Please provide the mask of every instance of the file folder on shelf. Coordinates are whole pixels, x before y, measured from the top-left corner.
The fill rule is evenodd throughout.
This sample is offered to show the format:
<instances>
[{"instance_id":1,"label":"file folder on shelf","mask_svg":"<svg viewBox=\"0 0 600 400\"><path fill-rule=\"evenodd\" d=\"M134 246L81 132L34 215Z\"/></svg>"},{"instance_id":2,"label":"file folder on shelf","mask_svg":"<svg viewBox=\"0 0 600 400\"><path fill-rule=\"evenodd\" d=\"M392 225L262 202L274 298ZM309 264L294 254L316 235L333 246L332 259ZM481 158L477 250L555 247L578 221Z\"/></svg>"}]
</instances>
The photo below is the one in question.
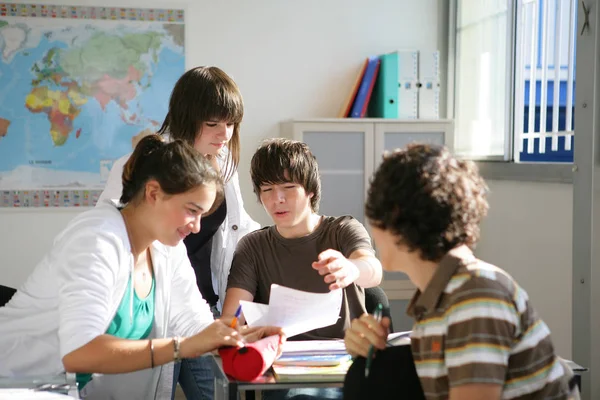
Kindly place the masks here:
<instances>
[{"instance_id":1,"label":"file folder on shelf","mask_svg":"<svg viewBox=\"0 0 600 400\"><path fill-rule=\"evenodd\" d=\"M424 51L420 53L419 62L419 79L421 86L419 90L418 103L418 118L425 119L439 119L439 113L440 80L439 73L439 51Z\"/></svg>"},{"instance_id":2,"label":"file folder on shelf","mask_svg":"<svg viewBox=\"0 0 600 400\"><path fill-rule=\"evenodd\" d=\"M385 54L380 56L381 63L377 81L374 88L368 114L370 117L383 118L412 119L439 119L439 111L440 80L439 75L439 51L401 50Z\"/></svg>"},{"instance_id":3,"label":"file folder on shelf","mask_svg":"<svg viewBox=\"0 0 600 400\"><path fill-rule=\"evenodd\" d=\"M398 118L403 119L414 119L419 118L419 97L420 93L419 70L419 51L398 51L398 85Z\"/></svg>"},{"instance_id":4,"label":"file folder on shelf","mask_svg":"<svg viewBox=\"0 0 600 400\"><path fill-rule=\"evenodd\" d=\"M380 55L380 70L374 88L371 101L369 107L369 116L383 118L398 118L398 52Z\"/></svg>"},{"instance_id":5,"label":"file folder on shelf","mask_svg":"<svg viewBox=\"0 0 600 400\"><path fill-rule=\"evenodd\" d=\"M361 67L351 91L343 107L340 111L339 118L343 118L350 117L351 110L359 88L364 76L369 60L370 59L366 58Z\"/></svg>"},{"instance_id":6,"label":"file folder on shelf","mask_svg":"<svg viewBox=\"0 0 600 400\"><path fill-rule=\"evenodd\" d=\"M372 56L374 57L369 57L366 69L361 83L358 90L351 112L350 117L355 118L361 118L365 116L367 112L367 107L369 103L376 80L380 66L380 60L378 56Z\"/></svg>"}]
</instances>

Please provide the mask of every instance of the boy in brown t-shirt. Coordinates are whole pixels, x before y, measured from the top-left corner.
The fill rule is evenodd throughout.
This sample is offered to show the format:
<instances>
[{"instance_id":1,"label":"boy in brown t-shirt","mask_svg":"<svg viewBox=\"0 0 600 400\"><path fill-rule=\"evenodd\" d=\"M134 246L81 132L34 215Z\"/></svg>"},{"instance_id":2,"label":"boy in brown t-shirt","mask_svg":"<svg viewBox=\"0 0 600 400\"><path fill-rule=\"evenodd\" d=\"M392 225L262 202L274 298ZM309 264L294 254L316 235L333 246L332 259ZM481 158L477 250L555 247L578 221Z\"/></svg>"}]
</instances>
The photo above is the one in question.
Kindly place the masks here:
<instances>
[{"instance_id":1,"label":"boy in brown t-shirt","mask_svg":"<svg viewBox=\"0 0 600 400\"><path fill-rule=\"evenodd\" d=\"M279 138L266 141L256 151L251 162L251 173L255 194L275 224L249 234L238 243L231 267L223 309L223 316L233 316L241 300L268 304L271 283L306 291L320 293L342 288L344 292L339 320L336 324L299 335L292 339L324 339L343 338L345 329L350 326L351 320L365 313L363 288L376 286L380 283L382 275L381 265L375 257L369 235L362 224L350 216L334 217L317 215L320 196L320 181L317 162L306 144L296 141Z\"/></svg>"}]
</instances>

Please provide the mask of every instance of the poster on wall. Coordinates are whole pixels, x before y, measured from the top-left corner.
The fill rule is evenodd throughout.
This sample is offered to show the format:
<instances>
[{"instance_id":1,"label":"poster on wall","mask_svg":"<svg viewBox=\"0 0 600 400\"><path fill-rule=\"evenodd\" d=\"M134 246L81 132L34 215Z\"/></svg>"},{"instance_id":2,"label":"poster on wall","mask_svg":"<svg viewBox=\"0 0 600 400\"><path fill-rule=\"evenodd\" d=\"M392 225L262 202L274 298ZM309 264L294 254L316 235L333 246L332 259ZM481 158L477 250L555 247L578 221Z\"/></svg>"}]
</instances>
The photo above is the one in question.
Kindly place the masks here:
<instances>
[{"instance_id":1,"label":"poster on wall","mask_svg":"<svg viewBox=\"0 0 600 400\"><path fill-rule=\"evenodd\" d=\"M184 47L184 10L121 8L0 3L0 207L65 207L92 206L102 189L113 161L132 151L132 145L143 135L154 132L159 128L166 114L170 93L176 81L185 70Z\"/></svg>"}]
</instances>

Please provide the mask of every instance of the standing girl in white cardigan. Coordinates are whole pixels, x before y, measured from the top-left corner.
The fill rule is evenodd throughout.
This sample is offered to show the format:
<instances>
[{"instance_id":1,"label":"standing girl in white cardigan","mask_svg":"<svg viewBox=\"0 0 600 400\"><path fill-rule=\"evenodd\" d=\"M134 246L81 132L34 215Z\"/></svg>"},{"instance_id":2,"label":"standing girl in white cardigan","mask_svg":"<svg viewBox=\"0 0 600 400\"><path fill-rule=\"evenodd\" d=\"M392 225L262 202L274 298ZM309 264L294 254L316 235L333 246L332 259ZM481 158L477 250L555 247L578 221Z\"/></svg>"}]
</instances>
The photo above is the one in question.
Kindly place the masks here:
<instances>
[{"instance_id":1,"label":"standing girl in white cardigan","mask_svg":"<svg viewBox=\"0 0 600 400\"><path fill-rule=\"evenodd\" d=\"M241 346L245 342L279 332L278 328L264 328L238 333L219 320L215 321L207 303L200 296L182 240L188 235L200 231L200 217L215 207L215 200L222 192L222 179L207 160L184 142L163 143L157 134L143 138L124 167L121 207L108 200L73 219L55 239L52 248L6 306L0 310L0 376L19 377L56 374L66 371L76 373L82 397L92 399L160 399L159 383L165 376L162 366L181 359L192 358L226 345Z\"/></svg>"},{"instance_id":2,"label":"standing girl in white cardigan","mask_svg":"<svg viewBox=\"0 0 600 400\"><path fill-rule=\"evenodd\" d=\"M225 295L227 281L234 251L238 241L246 234L260 227L244 210L237 172L240 153L240 126L244 111L242 96L237 85L227 74L217 67L197 67L188 71L178 80L171 94L168 113L159 132L173 140L177 139L185 141L210 159L214 167L220 172L224 182L224 202L209 216L201 220L202 228L198 234L191 234L184 240L190 261L195 270L197 285L216 316L220 313ZM175 366L173 391L178 380L188 399L212 399L214 391L214 375L207 359L202 358L195 360L186 360ZM122 190L121 179L122 168L130 155L126 155L114 163L105 189L99 199L119 199Z\"/></svg>"}]
</instances>

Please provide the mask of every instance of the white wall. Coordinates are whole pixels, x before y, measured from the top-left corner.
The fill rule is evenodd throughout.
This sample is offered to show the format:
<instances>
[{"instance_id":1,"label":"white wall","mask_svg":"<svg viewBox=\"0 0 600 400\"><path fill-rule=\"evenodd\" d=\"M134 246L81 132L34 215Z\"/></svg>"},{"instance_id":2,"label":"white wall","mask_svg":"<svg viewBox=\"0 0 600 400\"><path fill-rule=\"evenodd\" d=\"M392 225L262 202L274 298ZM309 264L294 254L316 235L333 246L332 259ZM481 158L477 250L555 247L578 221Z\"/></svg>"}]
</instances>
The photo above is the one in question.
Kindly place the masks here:
<instances>
[{"instance_id":1,"label":"white wall","mask_svg":"<svg viewBox=\"0 0 600 400\"><path fill-rule=\"evenodd\" d=\"M0 208L0 285L16 287L23 283L34 267L40 260L46 251L50 249L53 239L74 216L78 214L81 210L61 209L51 211L31 209L23 210L6 210Z\"/></svg>"},{"instance_id":2,"label":"white wall","mask_svg":"<svg viewBox=\"0 0 600 400\"><path fill-rule=\"evenodd\" d=\"M268 223L268 219L252 193L248 169L251 156L262 139L279 135L279 122L286 119L304 117L335 117L345 98L365 57L408 47L429 50L438 49L438 0L373 0L314 0L292 1L270 0L253 1L241 0L219 1L210 0L166 1L127 0L115 1L79 0L39 1L35 3L75 5L98 5L128 7L182 7L186 9L186 66L211 65L219 66L232 76L240 86L245 102L245 116L242 128L242 153L240 169L241 186L249 213L262 223ZM35 264L49 248L52 238L75 215L77 211L54 211L24 212L0 209L0 284L19 285Z\"/></svg>"},{"instance_id":3,"label":"white wall","mask_svg":"<svg viewBox=\"0 0 600 400\"><path fill-rule=\"evenodd\" d=\"M555 346L560 355L567 358L571 357L572 331L571 327L572 313L572 209L572 184L556 184L506 181L489 181L490 193L490 211L482 226L481 241L476 251L479 257L508 271L529 294L530 300L550 328Z\"/></svg>"}]
</instances>

